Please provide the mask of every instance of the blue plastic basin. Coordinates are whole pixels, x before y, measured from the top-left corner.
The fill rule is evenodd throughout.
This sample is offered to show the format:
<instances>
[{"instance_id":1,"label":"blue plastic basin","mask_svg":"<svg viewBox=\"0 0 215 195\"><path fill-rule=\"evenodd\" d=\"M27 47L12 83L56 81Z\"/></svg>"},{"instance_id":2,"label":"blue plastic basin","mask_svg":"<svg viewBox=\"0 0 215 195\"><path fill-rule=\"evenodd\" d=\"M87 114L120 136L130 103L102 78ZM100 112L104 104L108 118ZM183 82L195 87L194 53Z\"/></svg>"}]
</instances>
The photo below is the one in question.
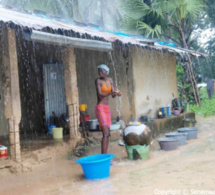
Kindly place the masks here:
<instances>
[{"instance_id":1,"label":"blue plastic basin","mask_svg":"<svg viewBox=\"0 0 215 195\"><path fill-rule=\"evenodd\" d=\"M115 155L113 154L95 154L97 155L92 155L81 158L77 160L76 159L76 163L80 163L86 179L90 179L92 180L97 179L101 179L109 177L110 173L110 167L111 159L115 157Z\"/></svg>"}]
</instances>

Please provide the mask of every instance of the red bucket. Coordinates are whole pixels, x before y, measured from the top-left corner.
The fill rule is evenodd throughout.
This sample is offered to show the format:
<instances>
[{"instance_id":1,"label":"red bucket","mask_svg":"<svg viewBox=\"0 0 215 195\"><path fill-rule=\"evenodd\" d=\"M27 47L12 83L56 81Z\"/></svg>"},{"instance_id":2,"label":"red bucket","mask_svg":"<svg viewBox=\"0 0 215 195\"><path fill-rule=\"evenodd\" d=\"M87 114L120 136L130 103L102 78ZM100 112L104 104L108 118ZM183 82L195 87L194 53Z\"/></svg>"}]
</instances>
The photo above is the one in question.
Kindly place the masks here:
<instances>
[{"instance_id":1,"label":"red bucket","mask_svg":"<svg viewBox=\"0 0 215 195\"><path fill-rule=\"evenodd\" d=\"M84 115L84 117L85 118L81 117L80 115L80 122L83 123L84 123L84 118L86 120L85 121L86 121L90 120L90 116L88 115Z\"/></svg>"},{"instance_id":2,"label":"red bucket","mask_svg":"<svg viewBox=\"0 0 215 195\"><path fill-rule=\"evenodd\" d=\"M7 147L6 147L2 145L0 145L0 157L2 158L3 157L7 157Z\"/></svg>"}]
</instances>

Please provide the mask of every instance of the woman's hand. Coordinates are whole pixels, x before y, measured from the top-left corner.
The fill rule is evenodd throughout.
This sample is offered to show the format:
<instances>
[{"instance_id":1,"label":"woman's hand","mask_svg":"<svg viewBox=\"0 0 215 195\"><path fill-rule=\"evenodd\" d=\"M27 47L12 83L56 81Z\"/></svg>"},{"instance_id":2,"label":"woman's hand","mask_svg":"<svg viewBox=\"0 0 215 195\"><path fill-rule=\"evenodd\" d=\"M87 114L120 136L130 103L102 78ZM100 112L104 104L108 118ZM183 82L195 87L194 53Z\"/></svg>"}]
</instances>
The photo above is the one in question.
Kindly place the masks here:
<instances>
[{"instance_id":1,"label":"woman's hand","mask_svg":"<svg viewBox=\"0 0 215 195\"><path fill-rule=\"evenodd\" d=\"M120 91L117 91L116 94L117 96L121 96L122 95Z\"/></svg>"},{"instance_id":2,"label":"woman's hand","mask_svg":"<svg viewBox=\"0 0 215 195\"><path fill-rule=\"evenodd\" d=\"M114 90L112 93L112 98L115 98L117 94L116 93Z\"/></svg>"},{"instance_id":3,"label":"woman's hand","mask_svg":"<svg viewBox=\"0 0 215 195\"><path fill-rule=\"evenodd\" d=\"M121 92L119 91L114 91L113 90L112 95L113 98L117 96L121 96Z\"/></svg>"}]
</instances>

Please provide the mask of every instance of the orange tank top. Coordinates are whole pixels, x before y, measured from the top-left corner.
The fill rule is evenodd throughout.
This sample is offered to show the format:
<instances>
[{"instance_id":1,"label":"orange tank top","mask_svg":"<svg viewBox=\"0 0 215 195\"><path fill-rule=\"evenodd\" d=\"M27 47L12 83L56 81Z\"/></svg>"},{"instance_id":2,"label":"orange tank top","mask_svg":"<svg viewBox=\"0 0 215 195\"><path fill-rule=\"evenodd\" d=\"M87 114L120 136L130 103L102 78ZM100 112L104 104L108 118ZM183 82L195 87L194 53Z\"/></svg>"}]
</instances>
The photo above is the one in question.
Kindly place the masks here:
<instances>
[{"instance_id":1,"label":"orange tank top","mask_svg":"<svg viewBox=\"0 0 215 195\"><path fill-rule=\"evenodd\" d=\"M103 80L102 82L101 91L103 93L110 93L112 89L110 81L108 80L109 86L108 88L106 84Z\"/></svg>"}]
</instances>

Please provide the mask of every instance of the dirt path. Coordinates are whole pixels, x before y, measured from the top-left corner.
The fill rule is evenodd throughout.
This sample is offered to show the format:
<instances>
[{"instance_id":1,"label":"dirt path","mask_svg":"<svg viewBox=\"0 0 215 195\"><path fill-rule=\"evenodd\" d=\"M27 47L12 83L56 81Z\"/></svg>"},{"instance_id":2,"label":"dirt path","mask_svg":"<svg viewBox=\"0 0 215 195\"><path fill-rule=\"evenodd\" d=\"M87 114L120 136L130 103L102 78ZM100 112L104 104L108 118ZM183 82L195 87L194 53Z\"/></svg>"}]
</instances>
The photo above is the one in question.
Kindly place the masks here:
<instances>
[{"instance_id":1,"label":"dirt path","mask_svg":"<svg viewBox=\"0 0 215 195\"><path fill-rule=\"evenodd\" d=\"M172 194L207 194L207 191L196 191L199 190L207 190L211 193L215 194L215 172L214 168L215 160L215 116L202 119L198 116L198 139L194 140L189 140L186 145L180 147L174 151L165 152L160 150L156 138L150 150L150 155L148 160L143 160L133 161L127 160L127 156L125 148L116 143L112 143L109 149L109 153L113 153L117 156L114 160L114 164L111 168L111 176L107 179L96 181L89 181L84 179L82 170L79 164L75 164L75 160L66 160L66 158L61 158L57 160L52 160L45 163L29 172L25 172L17 175L12 174L6 175L0 177L0 194L49 194L53 195L64 194L85 194L89 195L112 194L139 194L144 195L163 194L167 193ZM97 147L91 151L91 154L100 152L100 148Z\"/></svg>"}]
</instances>

